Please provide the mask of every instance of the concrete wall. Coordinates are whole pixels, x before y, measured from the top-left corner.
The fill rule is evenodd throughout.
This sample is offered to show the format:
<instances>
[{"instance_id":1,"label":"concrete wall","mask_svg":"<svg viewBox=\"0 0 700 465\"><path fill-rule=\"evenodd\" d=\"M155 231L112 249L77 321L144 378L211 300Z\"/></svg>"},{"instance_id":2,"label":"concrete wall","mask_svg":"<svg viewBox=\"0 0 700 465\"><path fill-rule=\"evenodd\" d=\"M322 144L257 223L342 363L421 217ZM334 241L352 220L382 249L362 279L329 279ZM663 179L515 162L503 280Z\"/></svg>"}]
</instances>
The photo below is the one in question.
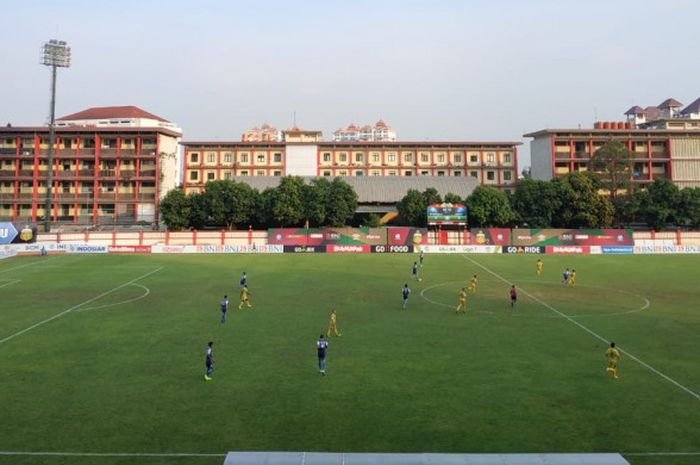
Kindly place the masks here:
<instances>
[{"instance_id":1,"label":"concrete wall","mask_svg":"<svg viewBox=\"0 0 700 465\"><path fill-rule=\"evenodd\" d=\"M534 138L530 143L531 155L531 171L533 179L544 180L548 180L552 178L551 144L551 138L550 136Z\"/></svg>"},{"instance_id":2,"label":"concrete wall","mask_svg":"<svg viewBox=\"0 0 700 465\"><path fill-rule=\"evenodd\" d=\"M305 176L317 176L317 160L318 146L314 144L315 145L286 145L286 175Z\"/></svg>"},{"instance_id":3,"label":"concrete wall","mask_svg":"<svg viewBox=\"0 0 700 465\"><path fill-rule=\"evenodd\" d=\"M700 138L671 138L671 144L672 174L672 181L681 188L686 187L695 187L700 186Z\"/></svg>"}]
</instances>

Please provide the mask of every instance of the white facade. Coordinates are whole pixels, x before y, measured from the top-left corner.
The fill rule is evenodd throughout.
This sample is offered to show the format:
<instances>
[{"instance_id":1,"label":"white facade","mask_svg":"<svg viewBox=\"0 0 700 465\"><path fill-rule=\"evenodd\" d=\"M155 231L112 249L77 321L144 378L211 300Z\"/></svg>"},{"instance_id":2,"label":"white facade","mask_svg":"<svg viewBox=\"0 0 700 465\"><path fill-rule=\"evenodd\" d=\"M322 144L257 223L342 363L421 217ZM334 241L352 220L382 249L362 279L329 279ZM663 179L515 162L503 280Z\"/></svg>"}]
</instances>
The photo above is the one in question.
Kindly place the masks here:
<instances>
[{"instance_id":1,"label":"white facade","mask_svg":"<svg viewBox=\"0 0 700 465\"><path fill-rule=\"evenodd\" d=\"M105 119L93 119L71 120L59 120L54 123L57 127L80 126L90 126L107 128L112 127L147 128L160 128L165 129L182 134L182 129L174 123L154 119L144 118L109 118Z\"/></svg>"},{"instance_id":2,"label":"white facade","mask_svg":"<svg viewBox=\"0 0 700 465\"><path fill-rule=\"evenodd\" d=\"M317 165L318 145L295 144L286 146L286 169L285 175L304 176L317 176Z\"/></svg>"},{"instance_id":3,"label":"white facade","mask_svg":"<svg viewBox=\"0 0 700 465\"><path fill-rule=\"evenodd\" d=\"M535 138L530 142L531 160L531 175L533 179L540 180L548 180L552 179L552 168L551 145L552 141L550 136L537 138Z\"/></svg>"}]
</instances>

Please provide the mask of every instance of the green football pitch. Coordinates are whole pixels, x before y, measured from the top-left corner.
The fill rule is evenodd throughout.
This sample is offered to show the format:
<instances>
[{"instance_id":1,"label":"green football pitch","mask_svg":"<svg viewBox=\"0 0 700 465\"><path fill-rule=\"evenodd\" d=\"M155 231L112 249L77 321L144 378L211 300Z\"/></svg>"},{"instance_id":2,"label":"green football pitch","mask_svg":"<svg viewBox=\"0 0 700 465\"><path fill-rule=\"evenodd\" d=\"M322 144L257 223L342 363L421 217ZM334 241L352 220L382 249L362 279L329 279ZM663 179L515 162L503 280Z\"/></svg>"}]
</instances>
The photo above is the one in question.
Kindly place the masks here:
<instances>
[{"instance_id":1,"label":"green football pitch","mask_svg":"<svg viewBox=\"0 0 700 465\"><path fill-rule=\"evenodd\" d=\"M538 278L533 255L427 255L420 282L410 280L414 255L75 255L16 258L0 262L0 464L222 464L225 451L460 452L620 452L633 465L685 465L700 463L700 260L693 256L544 256L544 274ZM331 307L337 309L340 337L330 337L327 377L318 374L315 342L326 327ZM479 281L476 295L469 295L467 315L455 315L459 289L476 272ZM607 341L615 341L623 351L616 381L605 371ZM253 309L238 311L238 280L243 270L248 273ZM212 382L204 382L204 352L209 340L213 341L216 366ZM577 269L577 285L568 288L560 282L565 267ZM221 324L219 302L226 293L232 302L227 323ZM401 289L406 281L412 290L407 310L401 309ZM511 309L508 294L511 282L520 289L517 305ZM78 455L11 455L7 452L54 452Z\"/></svg>"}]
</instances>

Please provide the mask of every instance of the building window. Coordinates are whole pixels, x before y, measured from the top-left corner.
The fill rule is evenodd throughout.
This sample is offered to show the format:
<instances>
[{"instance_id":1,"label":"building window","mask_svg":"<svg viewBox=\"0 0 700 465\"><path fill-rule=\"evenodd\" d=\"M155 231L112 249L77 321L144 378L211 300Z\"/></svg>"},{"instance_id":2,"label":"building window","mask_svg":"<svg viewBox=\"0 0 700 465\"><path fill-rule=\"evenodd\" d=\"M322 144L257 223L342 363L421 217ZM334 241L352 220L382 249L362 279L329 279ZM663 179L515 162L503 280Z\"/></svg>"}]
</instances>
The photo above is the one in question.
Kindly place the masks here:
<instances>
[{"instance_id":1,"label":"building window","mask_svg":"<svg viewBox=\"0 0 700 465\"><path fill-rule=\"evenodd\" d=\"M246 153L242 153L240 156L241 162L243 163L247 163L248 161L248 154Z\"/></svg>"},{"instance_id":2,"label":"building window","mask_svg":"<svg viewBox=\"0 0 700 465\"><path fill-rule=\"evenodd\" d=\"M197 163L199 162L198 153L191 153L190 156L190 163Z\"/></svg>"},{"instance_id":3,"label":"building window","mask_svg":"<svg viewBox=\"0 0 700 465\"><path fill-rule=\"evenodd\" d=\"M476 171L471 171L470 174L470 176L474 178L478 178L478 172Z\"/></svg>"},{"instance_id":4,"label":"building window","mask_svg":"<svg viewBox=\"0 0 700 465\"><path fill-rule=\"evenodd\" d=\"M396 161L396 155L394 153L390 153L389 155L388 153L388 161L393 163L394 162Z\"/></svg>"},{"instance_id":5,"label":"building window","mask_svg":"<svg viewBox=\"0 0 700 465\"><path fill-rule=\"evenodd\" d=\"M378 163L380 161L380 157L378 153L373 153L372 156L372 161L376 163Z\"/></svg>"},{"instance_id":6,"label":"building window","mask_svg":"<svg viewBox=\"0 0 700 465\"><path fill-rule=\"evenodd\" d=\"M494 153L487 153L487 162L489 163L493 163L494 161Z\"/></svg>"},{"instance_id":7,"label":"building window","mask_svg":"<svg viewBox=\"0 0 700 465\"><path fill-rule=\"evenodd\" d=\"M256 176L266 176L266 174L265 170L257 170L256 172Z\"/></svg>"},{"instance_id":8,"label":"building window","mask_svg":"<svg viewBox=\"0 0 700 465\"><path fill-rule=\"evenodd\" d=\"M429 171L421 171L421 176L427 176L429 175Z\"/></svg>"},{"instance_id":9,"label":"building window","mask_svg":"<svg viewBox=\"0 0 700 465\"><path fill-rule=\"evenodd\" d=\"M396 171L392 170L391 169L388 173L388 176L395 176L397 175Z\"/></svg>"},{"instance_id":10,"label":"building window","mask_svg":"<svg viewBox=\"0 0 700 465\"><path fill-rule=\"evenodd\" d=\"M445 172L443 171L437 171L437 176L444 176L445 174Z\"/></svg>"},{"instance_id":11,"label":"building window","mask_svg":"<svg viewBox=\"0 0 700 465\"><path fill-rule=\"evenodd\" d=\"M265 163L265 155L260 154L258 155L257 156L257 162L260 163Z\"/></svg>"},{"instance_id":12,"label":"building window","mask_svg":"<svg viewBox=\"0 0 700 465\"><path fill-rule=\"evenodd\" d=\"M323 161L326 162L330 162L331 160L331 154L329 153L324 153L323 156Z\"/></svg>"},{"instance_id":13,"label":"building window","mask_svg":"<svg viewBox=\"0 0 700 465\"><path fill-rule=\"evenodd\" d=\"M475 163L479 162L478 161L478 155L474 155L474 154L470 156L470 162Z\"/></svg>"},{"instance_id":14,"label":"building window","mask_svg":"<svg viewBox=\"0 0 700 465\"><path fill-rule=\"evenodd\" d=\"M190 180L193 181L197 181L198 179L198 172L196 171L190 171Z\"/></svg>"},{"instance_id":15,"label":"building window","mask_svg":"<svg viewBox=\"0 0 700 465\"><path fill-rule=\"evenodd\" d=\"M408 162L412 162L413 160L413 154L411 153L406 153L405 156L405 161Z\"/></svg>"},{"instance_id":16,"label":"building window","mask_svg":"<svg viewBox=\"0 0 700 465\"><path fill-rule=\"evenodd\" d=\"M359 170L355 171L355 176L363 176L363 172L364 171Z\"/></svg>"},{"instance_id":17,"label":"building window","mask_svg":"<svg viewBox=\"0 0 700 465\"><path fill-rule=\"evenodd\" d=\"M207 181L214 181L215 179L215 173L210 173L212 172L208 173L207 174Z\"/></svg>"},{"instance_id":18,"label":"building window","mask_svg":"<svg viewBox=\"0 0 700 465\"><path fill-rule=\"evenodd\" d=\"M456 171L452 174L456 177L461 177L462 174L461 171Z\"/></svg>"},{"instance_id":19,"label":"building window","mask_svg":"<svg viewBox=\"0 0 700 465\"><path fill-rule=\"evenodd\" d=\"M329 171L324 171L323 174L324 177L329 177L331 176L331 172Z\"/></svg>"},{"instance_id":20,"label":"building window","mask_svg":"<svg viewBox=\"0 0 700 465\"><path fill-rule=\"evenodd\" d=\"M371 176L380 176L382 172L375 170L371 172Z\"/></svg>"},{"instance_id":21,"label":"building window","mask_svg":"<svg viewBox=\"0 0 700 465\"><path fill-rule=\"evenodd\" d=\"M216 154L214 153L208 153L207 156L207 163L208 163L212 164L216 162Z\"/></svg>"},{"instance_id":22,"label":"building window","mask_svg":"<svg viewBox=\"0 0 700 465\"><path fill-rule=\"evenodd\" d=\"M404 176L412 176L412 172L410 171L405 171L404 174Z\"/></svg>"},{"instance_id":23,"label":"building window","mask_svg":"<svg viewBox=\"0 0 700 465\"><path fill-rule=\"evenodd\" d=\"M240 176L248 176L249 174L250 173L246 170L240 172Z\"/></svg>"},{"instance_id":24,"label":"building window","mask_svg":"<svg viewBox=\"0 0 700 465\"><path fill-rule=\"evenodd\" d=\"M361 153L356 153L355 156L355 161L358 162L362 162L363 160L363 154Z\"/></svg>"},{"instance_id":25,"label":"building window","mask_svg":"<svg viewBox=\"0 0 700 465\"><path fill-rule=\"evenodd\" d=\"M440 163L444 163L445 161L445 155L441 153L437 155L437 161Z\"/></svg>"},{"instance_id":26,"label":"building window","mask_svg":"<svg viewBox=\"0 0 700 465\"><path fill-rule=\"evenodd\" d=\"M426 163L429 161L429 154L425 153L421 153L421 162Z\"/></svg>"},{"instance_id":27,"label":"building window","mask_svg":"<svg viewBox=\"0 0 700 465\"><path fill-rule=\"evenodd\" d=\"M511 154L509 153L505 153L503 156L503 162L506 163L511 163Z\"/></svg>"},{"instance_id":28,"label":"building window","mask_svg":"<svg viewBox=\"0 0 700 465\"><path fill-rule=\"evenodd\" d=\"M273 172L273 176L281 176L282 174L283 173L279 170L276 170Z\"/></svg>"},{"instance_id":29,"label":"building window","mask_svg":"<svg viewBox=\"0 0 700 465\"><path fill-rule=\"evenodd\" d=\"M277 163L281 163L282 159L282 154L280 153L274 153L273 158L274 162Z\"/></svg>"},{"instance_id":30,"label":"building window","mask_svg":"<svg viewBox=\"0 0 700 465\"><path fill-rule=\"evenodd\" d=\"M225 153L224 156L224 162L226 163L230 163L234 160L233 159L232 153Z\"/></svg>"},{"instance_id":31,"label":"building window","mask_svg":"<svg viewBox=\"0 0 700 465\"><path fill-rule=\"evenodd\" d=\"M492 181L495 179L495 173L492 171L487 171L487 180Z\"/></svg>"},{"instance_id":32,"label":"building window","mask_svg":"<svg viewBox=\"0 0 700 465\"><path fill-rule=\"evenodd\" d=\"M338 175L341 176L346 177L347 175L347 171L343 170L341 171L339 171Z\"/></svg>"},{"instance_id":33,"label":"building window","mask_svg":"<svg viewBox=\"0 0 700 465\"><path fill-rule=\"evenodd\" d=\"M227 180L231 180L232 178L232 173L230 172L225 172L224 175L224 179Z\"/></svg>"},{"instance_id":34,"label":"building window","mask_svg":"<svg viewBox=\"0 0 700 465\"><path fill-rule=\"evenodd\" d=\"M454 157L454 162L457 163L462 163L462 155L460 154L455 154Z\"/></svg>"},{"instance_id":35,"label":"building window","mask_svg":"<svg viewBox=\"0 0 700 465\"><path fill-rule=\"evenodd\" d=\"M503 177L504 181L509 181L512 179L512 175L511 171L504 171L503 173Z\"/></svg>"},{"instance_id":36,"label":"building window","mask_svg":"<svg viewBox=\"0 0 700 465\"><path fill-rule=\"evenodd\" d=\"M347 162L347 154L345 153L341 153L339 156L339 161L342 162Z\"/></svg>"}]
</instances>

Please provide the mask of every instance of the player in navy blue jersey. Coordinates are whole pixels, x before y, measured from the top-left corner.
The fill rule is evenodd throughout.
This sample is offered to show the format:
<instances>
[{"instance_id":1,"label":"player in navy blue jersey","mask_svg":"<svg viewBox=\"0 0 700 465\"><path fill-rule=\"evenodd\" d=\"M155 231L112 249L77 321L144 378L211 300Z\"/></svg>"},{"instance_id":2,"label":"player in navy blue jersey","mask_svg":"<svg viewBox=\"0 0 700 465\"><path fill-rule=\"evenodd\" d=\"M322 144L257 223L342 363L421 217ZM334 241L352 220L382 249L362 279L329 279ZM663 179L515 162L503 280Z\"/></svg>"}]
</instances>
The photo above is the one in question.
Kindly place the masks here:
<instances>
[{"instance_id":1,"label":"player in navy blue jersey","mask_svg":"<svg viewBox=\"0 0 700 465\"><path fill-rule=\"evenodd\" d=\"M247 275L245 271L244 271L240 279L240 289L242 290L247 284Z\"/></svg>"},{"instance_id":2,"label":"player in navy blue jersey","mask_svg":"<svg viewBox=\"0 0 700 465\"><path fill-rule=\"evenodd\" d=\"M326 356L328 345L328 341L324 339L324 335L322 333L317 341L317 351L319 371L321 375L325 376L326 372Z\"/></svg>"},{"instance_id":3,"label":"player in navy blue jersey","mask_svg":"<svg viewBox=\"0 0 700 465\"><path fill-rule=\"evenodd\" d=\"M419 281L422 281L418 274L418 263L416 262L414 262L412 269L412 279Z\"/></svg>"},{"instance_id":4,"label":"player in navy blue jersey","mask_svg":"<svg viewBox=\"0 0 700 465\"><path fill-rule=\"evenodd\" d=\"M207 348L205 358L206 371L204 377L205 381L211 381L214 368L213 347L213 341L210 341Z\"/></svg>"},{"instance_id":5,"label":"player in navy blue jersey","mask_svg":"<svg viewBox=\"0 0 700 465\"><path fill-rule=\"evenodd\" d=\"M411 292L409 288L407 283L406 282L402 290L403 304L402 308L405 309L407 308L408 300L410 292Z\"/></svg>"},{"instance_id":6,"label":"player in navy blue jersey","mask_svg":"<svg viewBox=\"0 0 700 465\"><path fill-rule=\"evenodd\" d=\"M229 303L227 296L228 295L224 295L224 296L220 303L221 313L221 323L225 323L227 319L227 314Z\"/></svg>"}]
</instances>

